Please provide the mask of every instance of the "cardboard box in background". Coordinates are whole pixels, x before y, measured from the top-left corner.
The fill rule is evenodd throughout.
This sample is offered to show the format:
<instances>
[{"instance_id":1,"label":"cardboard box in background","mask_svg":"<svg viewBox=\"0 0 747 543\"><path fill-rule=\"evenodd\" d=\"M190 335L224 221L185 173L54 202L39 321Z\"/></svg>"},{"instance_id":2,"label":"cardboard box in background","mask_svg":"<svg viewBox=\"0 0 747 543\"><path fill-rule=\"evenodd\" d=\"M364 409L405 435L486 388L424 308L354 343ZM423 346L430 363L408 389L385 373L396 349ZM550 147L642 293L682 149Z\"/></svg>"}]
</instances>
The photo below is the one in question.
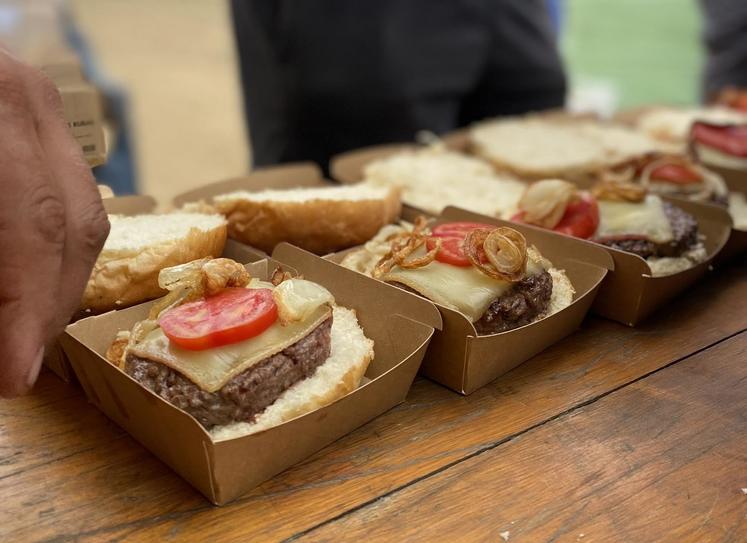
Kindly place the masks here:
<instances>
[{"instance_id":1,"label":"cardboard box in background","mask_svg":"<svg viewBox=\"0 0 747 543\"><path fill-rule=\"evenodd\" d=\"M162 399L107 362L103 356L118 331L127 329L146 316L152 302L127 309L85 319L69 326L62 341L76 374L90 401L216 504L224 504L242 495L258 484L300 461L404 400L417 371L434 329L441 326L440 314L430 302L380 283L286 244L281 244L276 249L273 261L262 261L246 266L253 276L264 278L279 264L323 285L331 291L340 305L355 309L366 335L375 341L375 358L365 374L367 380L345 397L329 405L262 432L230 440L214 442L206 431L195 419Z\"/></svg>"},{"instance_id":2,"label":"cardboard box in background","mask_svg":"<svg viewBox=\"0 0 747 543\"><path fill-rule=\"evenodd\" d=\"M444 323L442 330L435 333L420 371L429 378L462 394L469 394L519 365L577 329L590 307L604 277L613 267L613 261L603 248L577 239L534 227L516 224L449 206L435 220L435 224L458 221L479 222L514 228L522 232L530 244L534 244L544 256L551 260L556 268L565 270L576 291L572 304L553 315L519 328L498 334L478 335L473 325L463 314L448 308L438 305ZM339 263L352 249L325 257ZM400 290L389 284L392 289Z\"/></svg>"},{"instance_id":3,"label":"cardboard box in background","mask_svg":"<svg viewBox=\"0 0 747 543\"><path fill-rule=\"evenodd\" d=\"M101 101L98 91L83 78L79 59L68 43L65 28L67 13L65 2L57 0L5 0L1 7L0 43L17 57L38 68L48 76L57 87L62 98L66 120L73 136L80 144L86 159L91 166L102 165L106 160L106 152Z\"/></svg>"}]
</instances>

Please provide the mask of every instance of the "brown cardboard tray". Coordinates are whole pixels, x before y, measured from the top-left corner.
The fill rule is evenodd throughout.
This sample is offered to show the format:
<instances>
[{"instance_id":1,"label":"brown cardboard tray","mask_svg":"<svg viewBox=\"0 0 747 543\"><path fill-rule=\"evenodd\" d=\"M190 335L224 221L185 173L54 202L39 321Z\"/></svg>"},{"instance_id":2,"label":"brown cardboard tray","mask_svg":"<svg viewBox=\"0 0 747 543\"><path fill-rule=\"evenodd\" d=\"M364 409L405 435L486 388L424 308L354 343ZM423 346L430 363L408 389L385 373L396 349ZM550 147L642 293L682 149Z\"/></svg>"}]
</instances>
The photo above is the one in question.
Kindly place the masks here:
<instances>
[{"instance_id":1,"label":"brown cardboard tray","mask_svg":"<svg viewBox=\"0 0 747 543\"><path fill-rule=\"evenodd\" d=\"M522 232L530 243L536 245L542 254L553 262L554 266L565 270L576 291L572 304L559 312L536 322L507 332L479 337L473 325L463 314L438 304L444 323L443 330L435 332L421 369L422 374L462 394L469 394L512 369L571 333L578 327L589 309L604 277L614 265L609 254L599 246L546 230L487 217L454 207L447 207L434 223L461 221L480 222L512 227ZM328 256L330 260L340 262L347 251ZM400 290L393 286L388 288Z\"/></svg>"},{"instance_id":2,"label":"brown cardboard tray","mask_svg":"<svg viewBox=\"0 0 747 543\"><path fill-rule=\"evenodd\" d=\"M375 341L375 356L360 387L336 402L273 428L240 438L215 442L196 420L151 392L105 360L102 356L118 331L128 329L147 314L152 302L82 320L68 327L62 341L77 376L89 400L195 487L215 504L225 504L403 401L415 376L435 327L441 327L440 315L433 305L424 300L365 277L286 244L280 244L274 254L274 261L263 260L246 266L253 275L264 278L280 263L327 287L341 305L355 309L366 335Z\"/></svg>"},{"instance_id":3,"label":"brown cardboard tray","mask_svg":"<svg viewBox=\"0 0 747 543\"><path fill-rule=\"evenodd\" d=\"M604 247L612 257L615 263L613 272L605 279L594 303L593 311L603 316L630 326L636 325L705 275L709 268L714 257L724 248L731 231L731 218L726 210L717 206L664 197L669 201L696 217L701 234L705 235L704 243L707 253L706 260L682 272L666 276L653 277L647 262L639 256L615 249Z\"/></svg>"}]
</instances>

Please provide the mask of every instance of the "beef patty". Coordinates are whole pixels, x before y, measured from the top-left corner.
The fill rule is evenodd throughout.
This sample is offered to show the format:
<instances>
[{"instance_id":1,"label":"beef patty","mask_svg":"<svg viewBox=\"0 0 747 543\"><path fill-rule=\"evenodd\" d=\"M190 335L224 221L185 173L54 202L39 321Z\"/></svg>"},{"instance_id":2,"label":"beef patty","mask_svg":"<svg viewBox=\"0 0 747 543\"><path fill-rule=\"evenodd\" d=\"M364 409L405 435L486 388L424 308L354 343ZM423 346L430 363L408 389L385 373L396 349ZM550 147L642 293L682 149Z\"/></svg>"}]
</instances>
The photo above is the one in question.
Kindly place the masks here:
<instances>
[{"instance_id":1,"label":"beef patty","mask_svg":"<svg viewBox=\"0 0 747 543\"><path fill-rule=\"evenodd\" d=\"M620 250L636 254L645 259L651 257L677 257L698 243L698 226L697 221L693 216L668 202L663 202L663 208L672 228L673 238L670 242L658 244L652 241L642 239L600 240L599 243Z\"/></svg>"},{"instance_id":2,"label":"beef patty","mask_svg":"<svg viewBox=\"0 0 747 543\"><path fill-rule=\"evenodd\" d=\"M170 403L192 415L207 429L234 422L250 422L295 383L309 377L326 361L330 354L332 318L331 316L302 339L278 353L257 363L231 379L218 391L211 393L203 390L176 371L162 364L131 355L126 359L125 372Z\"/></svg>"},{"instance_id":3,"label":"beef patty","mask_svg":"<svg viewBox=\"0 0 747 543\"><path fill-rule=\"evenodd\" d=\"M474 323L475 328L479 335L487 335L507 331L528 324L547 310L551 299L553 284L552 277L547 271L543 271L539 274L530 276L517 282L505 293L500 297L494 300L480 319ZM396 282L390 282L398 287L422 296L422 295L406 285Z\"/></svg>"},{"instance_id":4,"label":"beef patty","mask_svg":"<svg viewBox=\"0 0 747 543\"><path fill-rule=\"evenodd\" d=\"M549 308L553 285L552 277L546 270L539 274L526 277L512 286L510 290L500 297L494 300L483 315L474 325L479 335L492 334L507 331L530 323Z\"/></svg>"}]
</instances>

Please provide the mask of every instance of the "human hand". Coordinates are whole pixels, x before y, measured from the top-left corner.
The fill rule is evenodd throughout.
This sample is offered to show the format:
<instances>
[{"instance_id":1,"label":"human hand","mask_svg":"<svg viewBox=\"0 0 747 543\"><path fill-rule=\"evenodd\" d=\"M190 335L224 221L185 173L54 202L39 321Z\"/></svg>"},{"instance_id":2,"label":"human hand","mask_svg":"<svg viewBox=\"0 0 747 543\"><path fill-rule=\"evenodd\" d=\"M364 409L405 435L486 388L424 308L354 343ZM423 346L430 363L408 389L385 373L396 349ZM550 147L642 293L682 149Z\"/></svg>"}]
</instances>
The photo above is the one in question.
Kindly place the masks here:
<instances>
[{"instance_id":1,"label":"human hand","mask_svg":"<svg viewBox=\"0 0 747 543\"><path fill-rule=\"evenodd\" d=\"M78 307L93 265L109 232L109 223L93 177L79 146L70 134L64 118L62 102L54 85L41 73L0 50L0 233L0 396L10 397L26 393L36 380L44 354L44 346L57 337Z\"/></svg>"}]
</instances>

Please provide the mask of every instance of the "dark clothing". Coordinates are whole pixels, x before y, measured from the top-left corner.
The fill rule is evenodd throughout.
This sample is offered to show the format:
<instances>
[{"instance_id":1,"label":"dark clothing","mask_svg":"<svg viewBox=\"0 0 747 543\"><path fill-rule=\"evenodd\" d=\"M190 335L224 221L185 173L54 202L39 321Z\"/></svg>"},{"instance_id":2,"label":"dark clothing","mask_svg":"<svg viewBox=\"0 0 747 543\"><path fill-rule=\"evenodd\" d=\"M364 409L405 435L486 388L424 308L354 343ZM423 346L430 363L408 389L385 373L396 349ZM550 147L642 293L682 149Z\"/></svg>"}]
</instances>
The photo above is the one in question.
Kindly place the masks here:
<instances>
[{"instance_id":1,"label":"dark clothing","mask_svg":"<svg viewBox=\"0 0 747 543\"><path fill-rule=\"evenodd\" d=\"M704 97L708 100L725 87L730 86L747 88L747 0L701 0L701 5L705 21L704 28L704 40L707 52L706 65L704 76Z\"/></svg>"},{"instance_id":2,"label":"dark clothing","mask_svg":"<svg viewBox=\"0 0 747 543\"><path fill-rule=\"evenodd\" d=\"M515 114L562 106L567 86L545 0L375 0L232 0L233 16L243 82L246 116L252 141L254 164L258 166L290 161L313 160L326 167L329 157L342 151L383 142L411 141L419 129L442 133L486 117Z\"/></svg>"}]
</instances>

